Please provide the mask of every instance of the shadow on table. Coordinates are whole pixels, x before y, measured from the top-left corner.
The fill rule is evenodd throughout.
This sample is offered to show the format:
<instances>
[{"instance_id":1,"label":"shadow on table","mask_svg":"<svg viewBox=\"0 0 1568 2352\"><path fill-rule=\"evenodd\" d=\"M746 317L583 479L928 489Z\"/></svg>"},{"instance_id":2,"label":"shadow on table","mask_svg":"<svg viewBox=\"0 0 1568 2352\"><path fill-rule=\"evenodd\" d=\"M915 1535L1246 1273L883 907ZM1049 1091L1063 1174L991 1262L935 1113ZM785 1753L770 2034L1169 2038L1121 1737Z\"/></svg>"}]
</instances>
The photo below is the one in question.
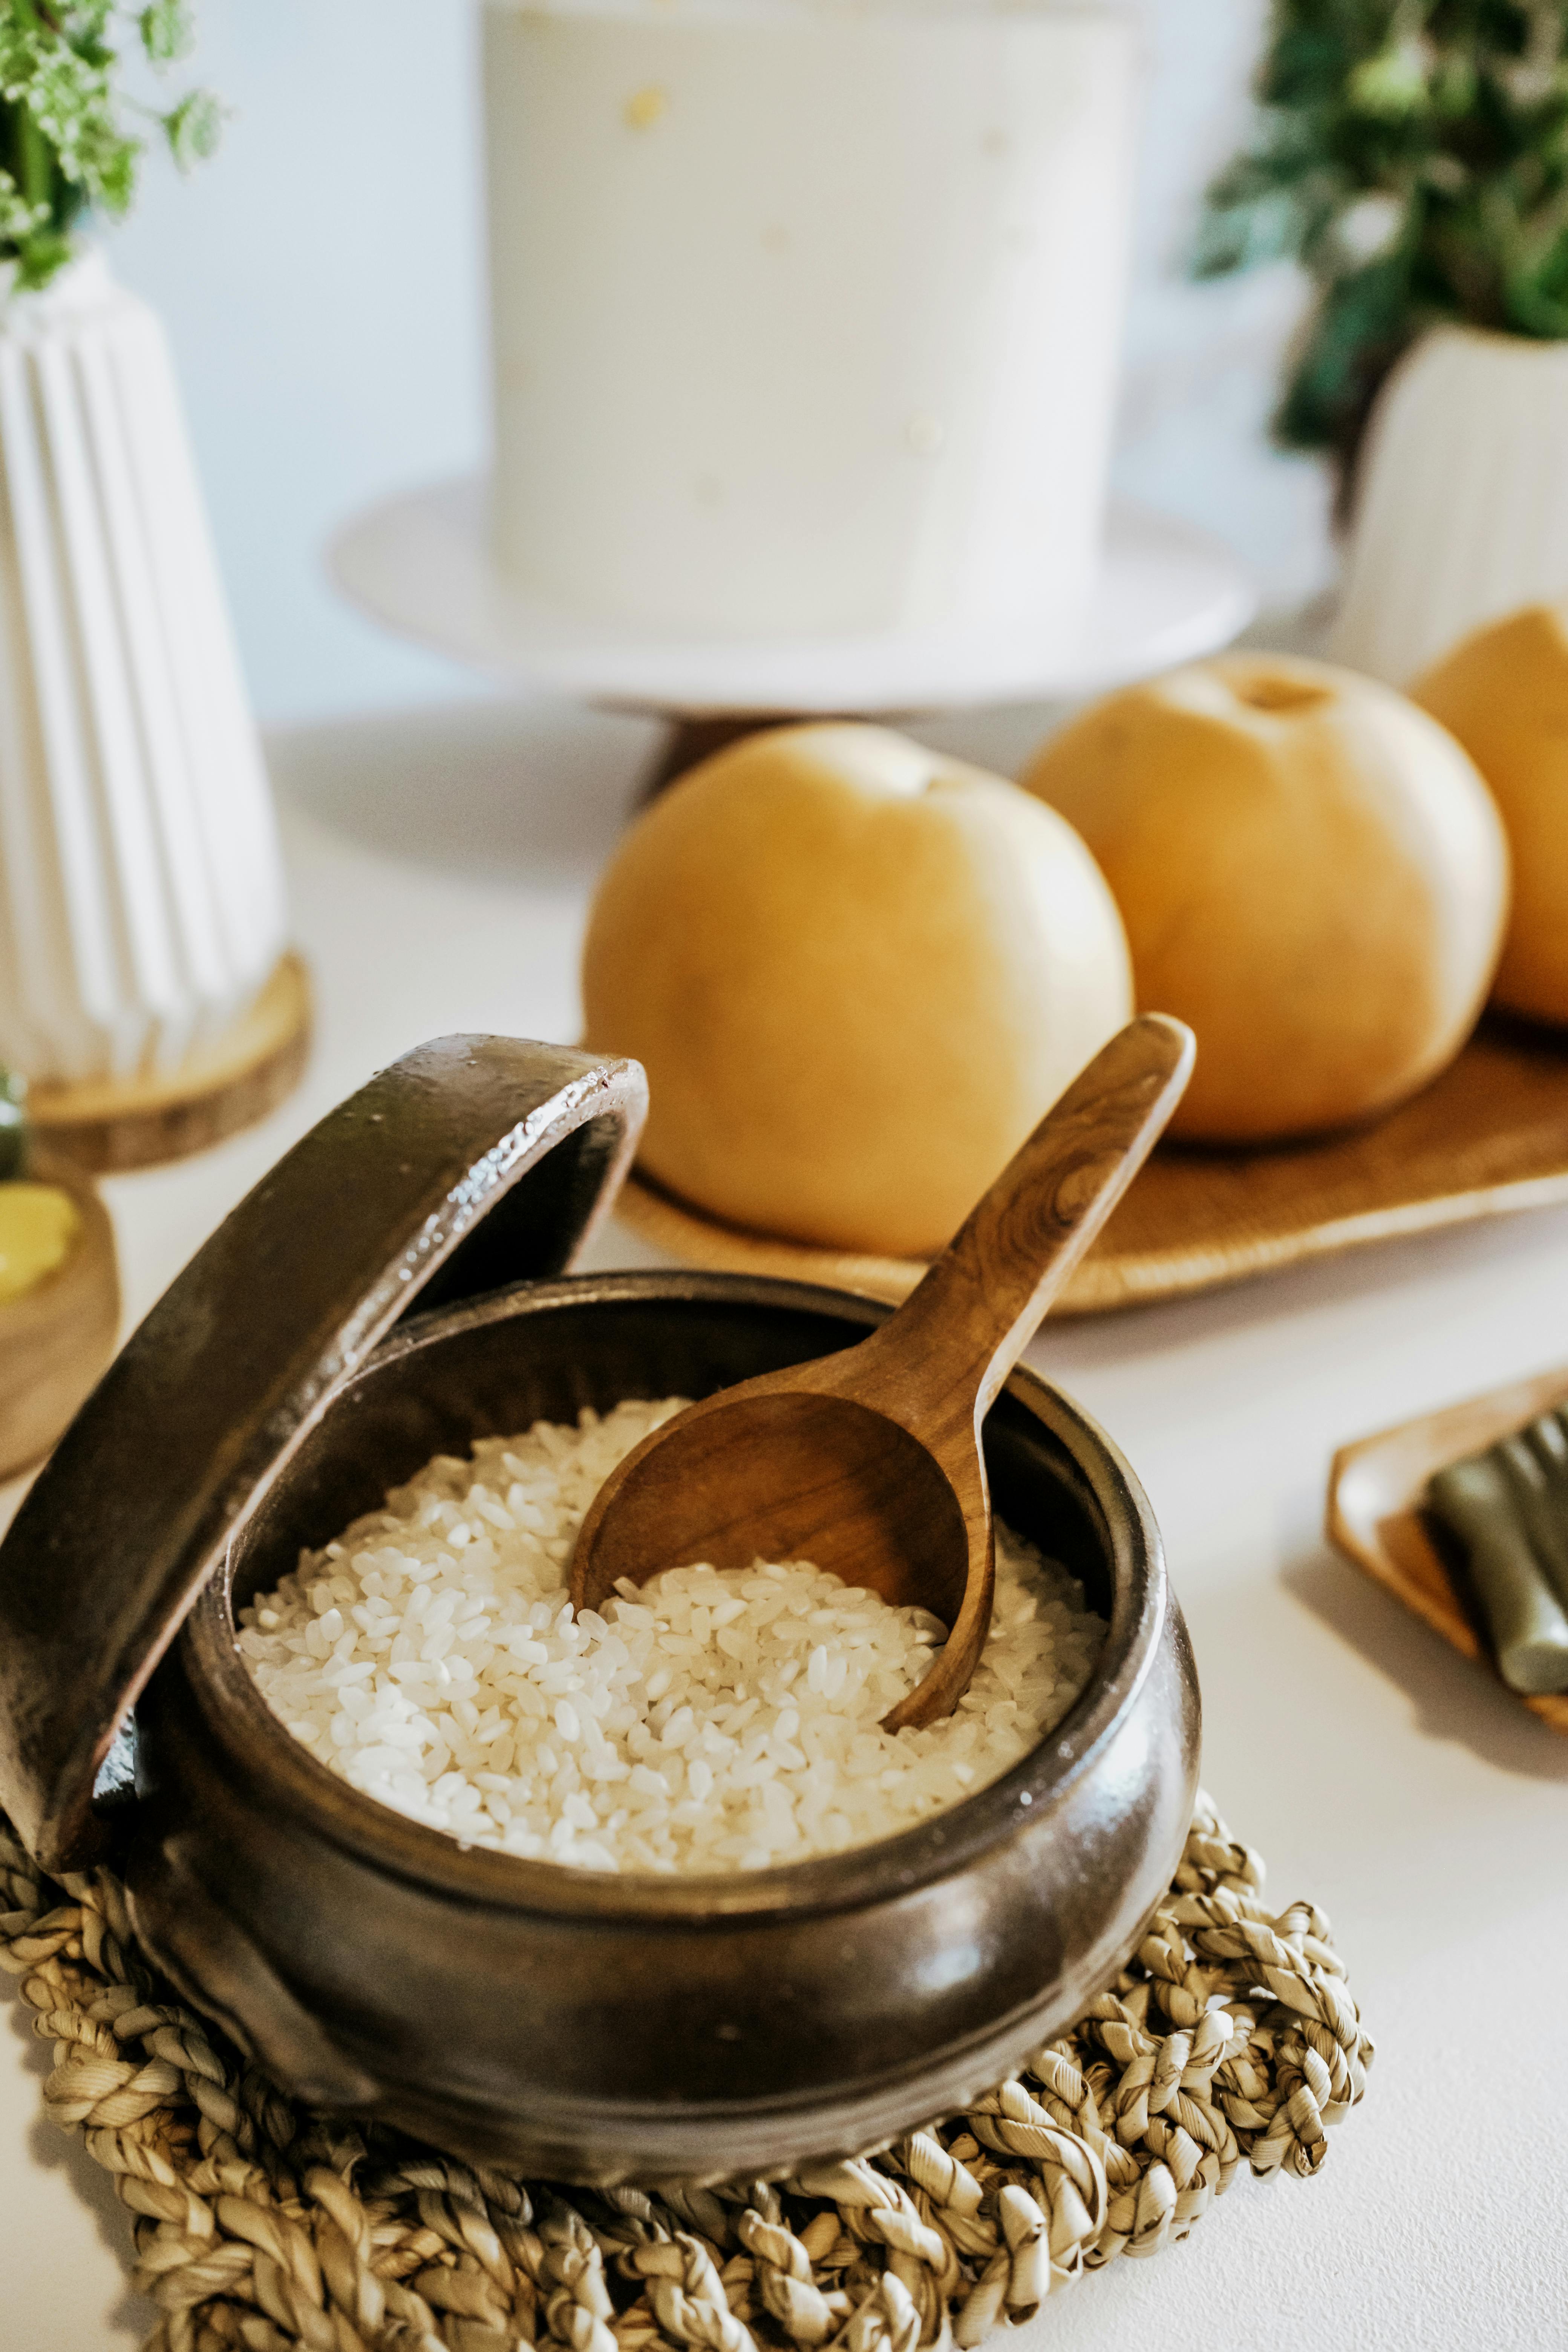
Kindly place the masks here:
<instances>
[{"instance_id":1,"label":"shadow on table","mask_svg":"<svg viewBox=\"0 0 1568 2352\"><path fill-rule=\"evenodd\" d=\"M1358 1569L1325 1548L1283 1570L1281 1580L1291 1594L1405 1692L1426 1735L1467 1747L1482 1759L1518 1777L1568 1783L1568 1741L1520 1705L1480 1664L1459 1656L1440 1636Z\"/></svg>"},{"instance_id":2,"label":"shadow on table","mask_svg":"<svg viewBox=\"0 0 1568 2352\"><path fill-rule=\"evenodd\" d=\"M30 2159L39 2171L64 2172L80 2203L92 2216L97 2233L123 2276L132 2262L132 2216L116 2194L109 2173L91 2158L80 2132L62 2130L41 2114L35 2118L26 2136ZM41 2085L58 2061L51 2044L31 2032L32 2011L15 1996L5 2006L7 2023L23 2045L24 2063ZM137 2341L148 2336L160 2315L155 2305L127 2290L104 2315L110 2325ZM26 2315L39 2323L47 2323L50 2315L36 2312Z\"/></svg>"},{"instance_id":3,"label":"shadow on table","mask_svg":"<svg viewBox=\"0 0 1568 2352\"><path fill-rule=\"evenodd\" d=\"M478 698L432 708L369 715L268 731L267 754L275 786L318 818L376 851L466 877L589 879L601 869L652 777L668 739L665 723L650 717L552 701ZM959 757L1009 773L1035 746L1056 712L1032 706L910 721L912 732Z\"/></svg>"},{"instance_id":4,"label":"shadow on table","mask_svg":"<svg viewBox=\"0 0 1568 2352\"><path fill-rule=\"evenodd\" d=\"M434 708L332 720L268 733L266 754L277 791L335 829L379 853L463 877L503 881L588 880L598 872L616 845L663 743L664 729L653 719L552 703L479 699Z\"/></svg>"}]
</instances>

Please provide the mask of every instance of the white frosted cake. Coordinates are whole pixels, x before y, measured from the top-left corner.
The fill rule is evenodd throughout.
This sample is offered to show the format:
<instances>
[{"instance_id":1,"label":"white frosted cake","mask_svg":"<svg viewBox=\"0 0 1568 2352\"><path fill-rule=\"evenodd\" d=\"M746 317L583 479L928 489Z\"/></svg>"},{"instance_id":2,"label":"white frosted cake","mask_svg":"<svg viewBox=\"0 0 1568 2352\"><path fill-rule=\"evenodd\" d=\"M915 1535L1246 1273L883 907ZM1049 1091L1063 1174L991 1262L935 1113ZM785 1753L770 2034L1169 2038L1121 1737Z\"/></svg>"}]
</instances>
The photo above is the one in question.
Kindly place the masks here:
<instances>
[{"instance_id":1,"label":"white frosted cake","mask_svg":"<svg viewBox=\"0 0 1568 2352\"><path fill-rule=\"evenodd\" d=\"M1132 35L1121 18L1093 6L842 6L806 0L488 0L485 56L495 375L494 554L506 577L534 602L587 619L723 637L928 631L1050 635L1070 625L1092 579L1100 540L1123 300L1134 131Z\"/></svg>"}]
</instances>

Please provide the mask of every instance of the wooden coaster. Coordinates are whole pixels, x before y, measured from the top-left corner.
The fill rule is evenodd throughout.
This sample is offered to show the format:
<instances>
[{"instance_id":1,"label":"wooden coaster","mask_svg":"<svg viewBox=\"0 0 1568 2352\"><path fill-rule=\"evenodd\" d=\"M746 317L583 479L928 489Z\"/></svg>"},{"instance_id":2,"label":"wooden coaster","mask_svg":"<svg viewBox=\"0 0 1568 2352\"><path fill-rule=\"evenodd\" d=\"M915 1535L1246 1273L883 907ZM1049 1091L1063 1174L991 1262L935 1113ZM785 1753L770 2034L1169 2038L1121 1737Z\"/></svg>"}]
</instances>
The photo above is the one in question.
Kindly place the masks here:
<instances>
[{"instance_id":1,"label":"wooden coaster","mask_svg":"<svg viewBox=\"0 0 1568 2352\"><path fill-rule=\"evenodd\" d=\"M311 997L308 971L300 957L290 951L283 957L254 1004L221 1038L193 1055L174 1071L126 1084L35 1085L28 1097L28 1115L38 1135L85 1169L97 1172L122 1171L174 1160L205 1150L264 1118L292 1091L306 1066L311 1027Z\"/></svg>"},{"instance_id":2,"label":"wooden coaster","mask_svg":"<svg viewBox=\"0 0 1568 2352\"><path fill-rule=\"evenodd\" d=\"M0 1481L39 1462L58 1440L106 1368L115 1349L120 1315L119 1276L112 1224L94 1185L79 1168L35 1150L26 1171L27 1181L58 1186L71 1195L82 1221L75 1245L62 1265L34 1288L0 1304Z\"/></svg>"},{"instance_id":3,"label":"wooden coaster","mask_svg":"<svg viewBox=\"0 0 1568 2352\"><path fill-rule=\"evenodd\" d=\"M1568 1399L1568 1367L1546 1372L1359 1441L1336 1454L1331 1475L1328 1529L1331 1540L1465 1656L1490 1663L1489 1654L1456 1587L1419 1507L1427 1483L1434 1473L1468 1455L1486 1449ZM1568 1737L1568 1694L1531 1696L1510 1693L1556 1731Z\"/></svg>"},{"instance_id":4,"label":"wooden coaster","mask_svg":"<svg viewBox=\"0 0 1568 2352\"><path fill-rule=\"evenodd\" d=\"M1368 1128L1318 1141L1268 1150L1218 1150L1162 1144L1051 1310L1054 1315L1089 1314L1172 1299L1355 1247L1568 1201L1568 1039L1557 1033L1487 1021L1452 1066L1418 1096ZM681 1261L704 1267L812 1281L901 1301L925 1269L921 1261L820 1249L727 1224L681 1202L638 1171L617 1201L616 1213L633 1232Z\"/></svg>"}]
</instances>

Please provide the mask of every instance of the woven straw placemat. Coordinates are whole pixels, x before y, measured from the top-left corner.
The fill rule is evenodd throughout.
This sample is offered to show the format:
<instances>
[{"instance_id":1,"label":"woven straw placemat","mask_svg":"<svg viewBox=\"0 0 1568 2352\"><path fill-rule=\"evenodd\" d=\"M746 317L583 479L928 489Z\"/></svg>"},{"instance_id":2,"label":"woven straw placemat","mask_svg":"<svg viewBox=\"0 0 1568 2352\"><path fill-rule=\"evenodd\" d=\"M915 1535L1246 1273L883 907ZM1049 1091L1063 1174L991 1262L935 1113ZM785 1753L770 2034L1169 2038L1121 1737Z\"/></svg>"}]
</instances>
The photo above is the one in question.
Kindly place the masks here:
<instances>
[{"instance_id":1,"label":"woven straw placemat","mask_svg":"<svg viewBox=\"0 0 1568 2352\"><path fill-rule=\"evenodd\" d=\"M994 2326L1028 2320L1047 2296L1122 2255L1147 2256L1186 2235L1246 2161L1255 2174L1312 2176L1326 2156L1325 2130L1362 2098L1373 2053L1321 1912L1302 1902L1271 1916L1262 1898L1264 1868L1201 1798L1180 1867L1131 1964L1068 2034L1036 2051L1014 2077L969 2108L870 2158L718 2189L579 2191L468 2167L389 2130L317 2117L282 2095L162 1979L135 1946L121 1885L108 1872L52 1881L34 1867L0 1816L0 1957L58 2061L43 2089L46 2113L63 2128L79 2128L134 2218L134 2287L164 2311L147 2352L663 2352L664 2347L733 2352L824 2347L855 2352L979 2346Z\"/></svg>"}]
</instances>

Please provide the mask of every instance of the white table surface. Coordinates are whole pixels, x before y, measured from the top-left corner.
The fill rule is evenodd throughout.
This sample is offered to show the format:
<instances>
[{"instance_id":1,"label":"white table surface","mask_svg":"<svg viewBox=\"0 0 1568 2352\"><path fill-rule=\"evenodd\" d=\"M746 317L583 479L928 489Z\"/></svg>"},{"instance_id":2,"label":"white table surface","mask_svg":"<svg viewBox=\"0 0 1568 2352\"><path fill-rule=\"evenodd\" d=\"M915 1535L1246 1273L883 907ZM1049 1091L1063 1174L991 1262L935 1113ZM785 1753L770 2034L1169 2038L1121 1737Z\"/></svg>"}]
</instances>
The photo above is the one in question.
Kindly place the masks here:
<instances>
[{"instance_id":1,"label":"white table surface","mask_svg":"<svg viewBox=\"0 0 1568 2352\"><path fill-rule=\"evenodd\" d=\"M1178 1305L1047 1328L1032 1360L1088 1405L1132 1459L1159 1515L1204 1678L1206 1782L1235 1830L1267 1855L1278 1904L1308 1895L1329 1911L1379 2052L1366 2104L1334 2134L1319 2179L1263 2187L1244 2175L1184 2247L1089 2280L1046 2307L1017 2352L1119 2352L1154 2342L1173 2352L1531 2352L1568 2343L1568 2035L1562 2000L1568 1938L1568 1741L1555 1738L1325 1547L1320 1531L1328 1458L1340 1442L1568 1357L1568 1212L1555 1211L1376 1250ZM575 964L588 888L655 739L646 722L486 707L318 730L276 744L300 933L320 990L320 1038L305 1086L263 1126L195 1161L110 1182L131 1320L143 1312L221 1215L308 1124L386 1059L426 1035L472 1027L570 1039L576 1023ZM12 2000L0 2007L0 2338L4 2352L89 2352L134 2345L156 2315L126 2294L127 2217L79 2147L39 2116L44 2053ZM1025 748L1037 719L1012 714L943 727L942 740L1002 763ZM612 1230L595 1262L649 1263L647 1251Z\"/></svg>"}]
</instances>

